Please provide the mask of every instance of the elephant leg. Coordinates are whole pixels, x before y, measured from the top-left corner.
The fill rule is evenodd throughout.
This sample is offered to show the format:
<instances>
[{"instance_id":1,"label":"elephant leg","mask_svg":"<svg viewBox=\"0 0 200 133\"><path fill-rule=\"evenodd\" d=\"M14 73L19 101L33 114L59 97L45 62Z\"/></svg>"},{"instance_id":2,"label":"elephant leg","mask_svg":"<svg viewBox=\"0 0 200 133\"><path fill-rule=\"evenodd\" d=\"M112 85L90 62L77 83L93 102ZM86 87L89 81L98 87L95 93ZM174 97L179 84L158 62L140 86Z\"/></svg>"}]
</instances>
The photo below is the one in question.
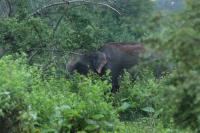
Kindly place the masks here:
<instances>
[{"instance_id":1,"label":"elephant leg","mask_svg":"<svg viewBox=\"0 0 200 133\"><path fill-rule=\"evenodd\" d=\"M111 92L114 93L115 93L119 91L119 87L118 78L119 74L117 73L113 73L112 76L112 88Z\"/></svg>"}]
</instances>

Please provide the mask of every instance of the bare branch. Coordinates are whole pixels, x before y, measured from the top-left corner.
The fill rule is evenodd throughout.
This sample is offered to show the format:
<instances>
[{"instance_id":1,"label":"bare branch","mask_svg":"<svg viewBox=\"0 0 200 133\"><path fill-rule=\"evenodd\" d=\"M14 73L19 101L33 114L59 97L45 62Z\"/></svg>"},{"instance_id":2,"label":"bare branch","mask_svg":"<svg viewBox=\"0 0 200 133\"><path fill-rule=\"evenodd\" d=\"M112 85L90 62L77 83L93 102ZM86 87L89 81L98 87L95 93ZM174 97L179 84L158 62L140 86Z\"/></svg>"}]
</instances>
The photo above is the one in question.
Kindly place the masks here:
<instances>
[{"instance_id":1,"label":"bare branch","mask_svg":"<svg viewBox=\"0 0 200 133\"><path fill-rule=\"evenodd\" d=\"M5 0L6 3L9 9L8 13L8 17L12 16L11 15L12 9L11 4L9 0Z\"/></svg>"},{"instance_id":2,"label":"bare branch","mask_svg":"<svg viewBox=\"0 0 200 133\"><path fill-rule=\"evenodd\" d=\"M29 50L35 50L40 51L38 50L46 51L50 51L59 52L72 54L79 55L83 55L85 54L77 53L78 52L65 51L57 49L53 49L41 48L32 48Z\"/></svg>"},{"instance_id":3,"label":"bare branch","mask_svg":"<svg viewBox=\"0 0 200 133\"><path fill-rule=\"evenodd\" d=\"M39 9L38 9L34 12L31 14L30 13L30 17L35 15L38 14L45 9L55 6L58 6L68 4L66 5L70 4L66 1L62 2L59 2L47 5L44 6Z\"/></svg>"},{"instance_id":4,"label":"bare branch","mask_svg":"<svg viewBox=\"0 0 200 133\"><path fill-rule=\"evenodd\" d=\"M73 52L68 52L71 54L80 55L84 55L84 54Z\"/></svg>"},{"instance_id":5,"label":"bare branch","mask_svg":"<svg viewBox=\"0 0 200 133\"><path fill-rule=\"evenodd\" d=\"M72 3L79 3L88 4L92 4L104 6L109 8L114 11L120 15L120 12L116 9L108 4L104 3L90 2L92 1L82 0L73 0L69 1L59 2L47 5L44 6L39 9L36 10L36 11L29 15L29 17L33 16L40 13L42 11L48 8L50 8L56 6L64 5L68 5Z\"/></svg>"},{"instance_id":6,"label":"bare branch","mask_svg":"<svg viewBox=\"0 0 200 133\"><path fill-rule=\"evenodd\" d=\"M59 26L59 25L63 19L66 15L65 16L65 11L60 17L57 22L56 25L53 30L53 38L55 34L55 33L57 30ZM76 7L83 6L81 5L76 5L67 9L69 9L69 10Z\"/></svg>"},{"instance_id":7,"label":"bare branch","mask_svg":"<svg viewBox=\"0 0 200 133\"><path fill-rule=\"evenodd\" d=\"M99 3L85 0L72 0L74 1L69 1L69 3L74 2L80 2L84 3L91 4L99 5L107 7L114 11L120 15L121 15L119 11L110 5L105 3Z\"/></svg>"},{"instance_id":8,"label":"bare branch","mask_svg":"<svg viewBox=\"0 0 200 133\"><path fill-rule=\"evenodd\" d=\"M56 25L53 30L53 38L58 27L65 15L66 14L62 14L62 15L57 22Z\"/></svg>"},{"instance_id":9,"label":"bare branch","mask_svg":"<svg viewBox=\"0 0 200 133\"><path fill-rule=\"evenodd\" d=\"M34 51L28 59L29 64L30 63L35 55L39 52L39 50L35 50L37 51Z\"/></svg>"}]
</instances>

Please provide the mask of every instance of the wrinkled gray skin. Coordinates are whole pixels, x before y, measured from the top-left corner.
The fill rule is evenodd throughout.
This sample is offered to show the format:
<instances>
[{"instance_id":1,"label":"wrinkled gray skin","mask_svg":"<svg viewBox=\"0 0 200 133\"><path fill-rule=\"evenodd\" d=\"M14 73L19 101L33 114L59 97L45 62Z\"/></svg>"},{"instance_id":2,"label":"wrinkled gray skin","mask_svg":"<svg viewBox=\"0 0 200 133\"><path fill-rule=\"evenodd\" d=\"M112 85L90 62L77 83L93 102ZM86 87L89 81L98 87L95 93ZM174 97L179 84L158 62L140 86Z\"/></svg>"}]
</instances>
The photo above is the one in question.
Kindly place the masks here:
<instances>
[{"instance_id":1,"label":"wrinkled gray skin","mask_svg":"<svg viewBox=\"0 0 200 133\"><path fill-rule=\"evenodd\" d=\"M139 63L139 55L145 51L144 47L140 44L134 43L130 44L126 44L108 43L110 44L105 44L99 51L87 54L82 55L78 55L70 60L67 65L67 68L69 72L73 72L75 70L80 73L85 75L90 71L88 70L92 70L102 76L105 72L108 68L111 72L112 86L112 92L116 93L119 89L118 78L121 73L122 73L123 69L127 69Z\"/></svg>"}]
</instances>

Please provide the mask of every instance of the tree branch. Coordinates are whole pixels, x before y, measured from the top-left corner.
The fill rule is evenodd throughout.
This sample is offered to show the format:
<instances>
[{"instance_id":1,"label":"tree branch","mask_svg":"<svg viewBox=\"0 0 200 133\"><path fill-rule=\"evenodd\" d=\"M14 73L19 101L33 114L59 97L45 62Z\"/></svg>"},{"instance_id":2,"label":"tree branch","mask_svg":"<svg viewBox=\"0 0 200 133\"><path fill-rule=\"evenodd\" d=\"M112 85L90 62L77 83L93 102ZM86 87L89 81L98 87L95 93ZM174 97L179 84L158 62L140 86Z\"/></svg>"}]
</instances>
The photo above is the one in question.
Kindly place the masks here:
<instances>
[{"instance_id":1,"label":"tree branch","mask_svg":"<svg viewBox=\"0 0 200 133\"><path fill-rule=\"evenodd\" d=\"M36 51L34 51L28 59L29 64L30 63L35 55L40 51L38 50Z\"/></svg>"},{"instance_id":2,"label":"tree branch","mask_svg":"<svg viewBox=\"0 0 200 133\"><path fill-rule=\"evenodd\" d=\"M9 0L5 0L6 3L9 9L8 13L8 17L12 16L11 15L12 9L11 4Z\"/></svg>"},{"instance_id":3,"label":"tree branch","mask_svg":"<svg viewBox=\"0 0 200 133\"><path fill-rule=\"evenodd\" d=\"M36 11L29 15L29 17L33 16L40 13L42 11L48 8L50 8L56 6L64 5L68 5L72 3L76 3L80 2L78 3L88 4L92 4L104 6L109 8L115 12L120 15L120 12L116 9L108 4L104 3L90 2L92 1L82 0L73 0L69 1L59 2L47 5L44 6L39 9L36 10Z\"/></svg>"},{"instance_id":4,"label":"tree branch","mask_svg":"<svg viewBox=\"0 0 200 133\"><path fill-rule=\"evenodd\" d=\"M79 55L85 55L80 53L75 52L67 51L57 49L43 48L32 48L29 50L36 50L40 51L38 50L45 51L52 51L59 52L72 54Z\"/></svg>"},{"instance_id":5,"label":"tree branch","mask_svg":"<svg viewBox=\"0 0 200 133\"><path fill-rule=\"evenodd\" d=\"M62 14L62 15L57 22L56 25L53 30L53 38L58 27L65 15L66 14Z\"/></svg>"}]
</instances>

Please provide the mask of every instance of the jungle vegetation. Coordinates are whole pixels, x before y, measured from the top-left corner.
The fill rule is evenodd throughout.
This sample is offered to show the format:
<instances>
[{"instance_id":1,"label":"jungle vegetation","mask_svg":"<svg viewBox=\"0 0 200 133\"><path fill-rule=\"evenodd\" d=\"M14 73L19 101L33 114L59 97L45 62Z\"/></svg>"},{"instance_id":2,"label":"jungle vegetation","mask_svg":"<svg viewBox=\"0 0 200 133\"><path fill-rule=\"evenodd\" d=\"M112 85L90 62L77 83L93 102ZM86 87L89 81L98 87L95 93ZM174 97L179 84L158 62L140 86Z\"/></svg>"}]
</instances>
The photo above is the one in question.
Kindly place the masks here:
<instances>
[{"instance_id":1,"label":"jungle vegetation","mask_svg":"<svg viewBox=\"0 0 200 133\"><path fill-rule=\"evenodd\" d=\"M145 133L149 132L158 133L196 133L200 131L200 29L200 0L194 0L120 0L73 0L69 1L55 0L0 0L0 133L65 133L69 132L74 133ZM109 73L101 77L92 72L86 76L76 73L72 76L67 72L66 67L69 57L76 53L82 53L96 50L100 48L103 44L109 42L141 42L147 47L162 54L163 59L155 63L160 63L165 66L169 66L171 70L158 80L152 75L151 66L143 65L139 65L133 68L139 75L127 71L121 76L119 93L113 94L108 92L111 88Z\"/></svg>"}]
</instances>

